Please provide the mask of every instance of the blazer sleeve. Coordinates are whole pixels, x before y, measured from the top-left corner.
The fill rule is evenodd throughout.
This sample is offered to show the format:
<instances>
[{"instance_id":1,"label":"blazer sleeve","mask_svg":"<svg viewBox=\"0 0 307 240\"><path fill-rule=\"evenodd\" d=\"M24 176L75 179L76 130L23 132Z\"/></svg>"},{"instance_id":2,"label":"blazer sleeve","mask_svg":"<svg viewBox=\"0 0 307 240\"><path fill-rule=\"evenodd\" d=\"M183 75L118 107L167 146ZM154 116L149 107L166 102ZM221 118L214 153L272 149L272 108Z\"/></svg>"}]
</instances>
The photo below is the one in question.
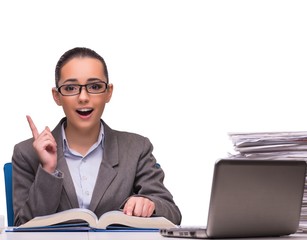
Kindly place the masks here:
<instances>
[{"instance_id":1,"label":"blazer sleeve","mask_svg":"<svg viewBox=\"0 0 307 240\"><path fill-rule=\"evenodd\" d=\"M15 145L12 158L13 168L13 191L14 221L14 225L17 226L26 222L34 217L53 213L57 210L60 200L63 182L63 179L52 175L43 170L40 165L36 154L33 149L32 142L29 140Z\"/></svg>"},{"instance_id":2,"label":"blazer sleeve","mask_svg":"<svg viewBox=\"0 0 307 240\"><path fill-rule=\"evenodd\" d=\"M161 167L157 162L155 158L152 153L153 149L153 146L148 138L144 138L143 145L143 151L140 157L137 165L137 169L135 179L134 188L135 194L143 196L148 198L155 203L155 215L161 216L165 217L174 223L179 225L181 221L181 215L180 211L178 207L175 203L172 195L163 183L165 175Z\"/></svg>"}]
</instances>

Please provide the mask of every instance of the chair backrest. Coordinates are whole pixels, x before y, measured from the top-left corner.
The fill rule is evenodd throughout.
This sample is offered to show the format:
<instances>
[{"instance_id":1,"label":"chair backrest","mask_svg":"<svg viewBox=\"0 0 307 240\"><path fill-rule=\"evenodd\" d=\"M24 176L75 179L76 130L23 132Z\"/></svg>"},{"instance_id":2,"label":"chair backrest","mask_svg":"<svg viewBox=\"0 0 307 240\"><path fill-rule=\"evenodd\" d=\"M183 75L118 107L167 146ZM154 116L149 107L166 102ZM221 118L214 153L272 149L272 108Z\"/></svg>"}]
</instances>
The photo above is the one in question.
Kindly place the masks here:
<instances>
[{"instance_id":1,"label":"chair backrest","mask_svg":"<svg viewBox=\"0 0 307 240\"><path fill-rule=\"evenodd\" d=\"M14 219L13 202L12 183L12 163L10 162L6 163L5 162L4 169L5 187L6 197L7 215L7 222L8 226L13 226L14 224Z\"/></svg>"}]
</instances>

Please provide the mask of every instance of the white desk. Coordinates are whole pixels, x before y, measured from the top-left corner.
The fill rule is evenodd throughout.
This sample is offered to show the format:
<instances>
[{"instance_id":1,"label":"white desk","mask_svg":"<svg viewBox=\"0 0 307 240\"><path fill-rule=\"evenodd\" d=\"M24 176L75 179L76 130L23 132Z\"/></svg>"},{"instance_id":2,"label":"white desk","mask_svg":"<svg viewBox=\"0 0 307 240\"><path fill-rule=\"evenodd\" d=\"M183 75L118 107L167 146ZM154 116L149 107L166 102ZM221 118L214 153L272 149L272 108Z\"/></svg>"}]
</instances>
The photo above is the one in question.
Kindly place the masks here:
<instances>
[{"instance_id":1,"label":"white desk","mask_svg":"<svg viewBox=\"0 0 307 240\"><path fill-rule=\"evenodd\" d=\"M171 238L166 238L160 235L159 232L120 232L116 233L112 232L91 232L90 231L88 240L171 240Z\"/></svg>"},{"instance_id":2,"label":"white desk","mask_svg":"<svg viewBox=\"0 0 307 240\"><path fill-rule=\"evenodd\" d=\"M34 233L18 232L20 233L6 232L2 232L0 235L0 240L171 240L176 238L164 238L157 232L120 232L116 233L112 232L65 232L51 232L45 233L47 232L40 233L38 232ZM272 238L247 238L247 240L307 240L307 234L294 234L294 235ZM177 238L182 240L184 238ZM242 238L237 240L243 240ZM237 239L230 239L235 240Z\"/></svg>"},{"instance_id":3,"label":"white desk","mask_svg":"<svg viewBox=\"0 0 307 240\"><path fill-rule=\"evenodd\" d=\"M86 232L65 232L67 233L59 232L38 232L34 233L34 232L30 233L26 232L2 232L0 236L0 240L88 240L88 233Z\"/></svg>"},{"instance_id":4,"label":"white desk","mask_svg":"<svg viewBox=\"0 0 307 240\"><path fill-rule=\"evenodd\" d=\"M179 240L183 240L188 238L176 238L162 237L158 232L136 233L114 233L92 232L88 234L90 235L88 240L175 240L173 239ZM295 234L295 235L272 238L243 238L235 239L233 238L229 240L306 240L307 238L307 233L305 234ZM224 239L222 240L226 240L228 239ZM218 239L213 239L216 240Z\"/></svg>"}]
</instances>

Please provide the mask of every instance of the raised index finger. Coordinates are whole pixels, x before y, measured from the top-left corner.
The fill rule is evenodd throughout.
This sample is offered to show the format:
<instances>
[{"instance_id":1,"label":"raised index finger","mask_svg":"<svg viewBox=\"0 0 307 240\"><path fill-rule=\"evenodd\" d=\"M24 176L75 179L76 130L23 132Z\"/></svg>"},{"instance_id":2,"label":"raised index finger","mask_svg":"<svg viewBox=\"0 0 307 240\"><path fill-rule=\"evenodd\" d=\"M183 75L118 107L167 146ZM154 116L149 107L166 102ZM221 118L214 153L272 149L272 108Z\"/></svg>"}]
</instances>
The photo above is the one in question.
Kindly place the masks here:
<instances>
[{"instance_id":1,"label":"raised index finger","mask_svg":"<svg viewBox=\"0 0 307 240\"><path fill-rule=\"evenodd\" d=\"M26 117L32 132L33 138L36 139L37 139L37 138L39 134L37 129L32 119L28 114Z\"/></svg>"}]
</instances>

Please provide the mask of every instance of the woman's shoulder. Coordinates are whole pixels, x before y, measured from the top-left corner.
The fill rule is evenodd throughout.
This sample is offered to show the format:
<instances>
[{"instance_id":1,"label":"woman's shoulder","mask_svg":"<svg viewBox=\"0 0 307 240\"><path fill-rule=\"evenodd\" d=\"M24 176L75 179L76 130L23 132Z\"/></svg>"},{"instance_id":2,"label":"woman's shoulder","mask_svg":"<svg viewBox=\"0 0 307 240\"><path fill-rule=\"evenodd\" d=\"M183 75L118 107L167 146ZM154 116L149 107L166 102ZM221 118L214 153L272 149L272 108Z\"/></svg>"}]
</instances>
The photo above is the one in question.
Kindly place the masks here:
<instances>
[{"instance_id":1,"label":"woman's shoulder","mask_svg":"<svg viewBox=\"0 0 307 240\"><path fill-rule=\"evenodd\" d=\"M17 149L23 149L28 150L33 148L33 143L34 139L32 138L28 138L28 139L21 141L17 143L16 143L14 148Z\"/></svg>"},{"instance_id":2,"label":"woman's shoulder","mask_svg":"<svg viewBox=\"0 0 307 240\"><path fill-rule=\"evenodd\" d=\"M143 141L148 141L150 140L146 137L138 133L127 131L122 130L118 130L110 128L107 124L103 122L105 135L107 138L110 137L115 137L120 140L129 141L133 141L133 142L138 141L145 142Z\"/></svg>"}]
</instances>

